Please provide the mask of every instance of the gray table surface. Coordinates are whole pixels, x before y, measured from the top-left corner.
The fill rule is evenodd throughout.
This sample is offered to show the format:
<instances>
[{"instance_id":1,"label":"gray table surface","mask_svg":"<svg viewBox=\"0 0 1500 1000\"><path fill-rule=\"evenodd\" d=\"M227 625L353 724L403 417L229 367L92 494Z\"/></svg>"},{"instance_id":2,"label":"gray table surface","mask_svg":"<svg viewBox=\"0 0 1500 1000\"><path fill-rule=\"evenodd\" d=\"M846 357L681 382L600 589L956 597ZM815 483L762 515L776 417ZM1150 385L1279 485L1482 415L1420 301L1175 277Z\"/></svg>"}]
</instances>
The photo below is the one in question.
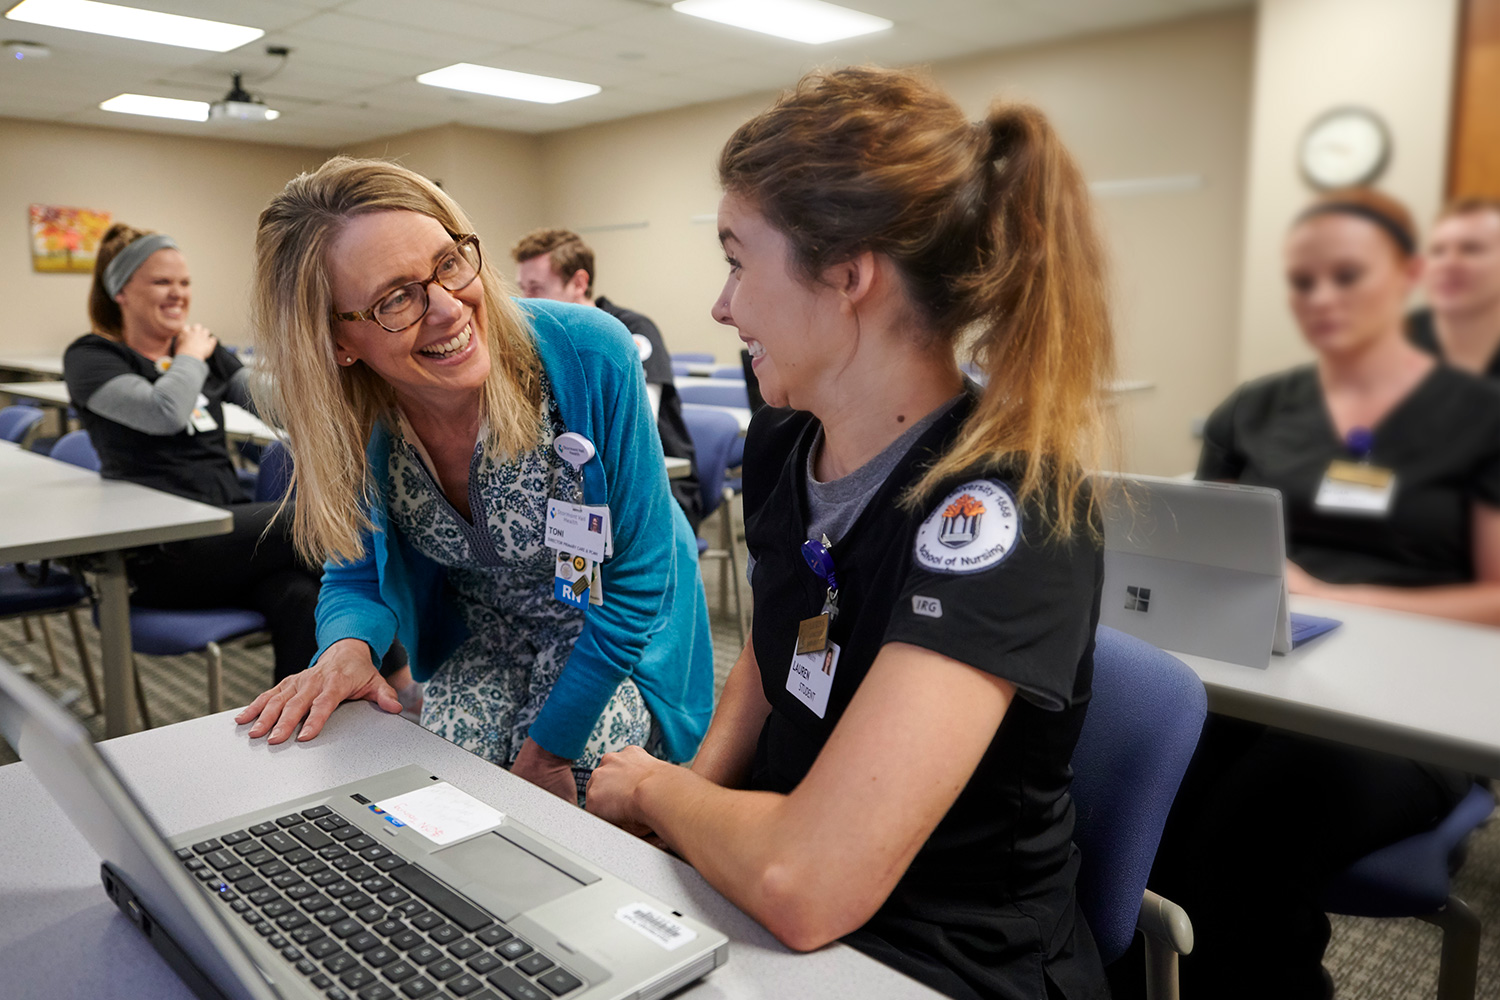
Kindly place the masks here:
<instances>
[{"instance_id":1,"label":"gray table surface","mask_svg":"<svg viewBox=\"0 0 1500 1000\"><path fill-rule=\"evenodd\" d=\"M276 431L247 410L232 403L224 402L223 407L226 434L232 438L244 438L263 445L279 439ZM0 392L15 397L32 398L56 408L65 408L71 405L71 398L65 382L60 381L0 382Z\"/></svg>"},{"instance_id":2,"label":"gray table surface","mask_svg":"<svg viewBox=\"0 0 1500 1000\"><path fill-rule=\"evenodd\" d=\"M225 713L108 741L99 745L161 830L172 834L414 762L492 804L609 871L724 932L731 939L729 963L678 996L695 998L920 998L940 995L840 944L805 955L791 952L704 882L692 868L397 716L387 715L367 703L349 703L338 709L321 735L307 744L251 742ZM188 999L191 995L105 896L99 882L97 857L21 762L0 768L0 801L4 802L8 828L0 844L0 995L12 997Z\"/></svg>"},{"instance_id":3,"label":"gray table surface","mask_svg":"<svg viewBox=\"0 0 1500 1000\"><path fill-rule=\"evenodd\" d=\"M1191 655L1175 653L1204 680L1212 711L1358 746L1393 753L1488 776L1500 774L1500 628L1293 595L1291 610L1341 620L1345 625L1283 656L1272 656L1264 670Z\"/></svg>"}]
</instances>

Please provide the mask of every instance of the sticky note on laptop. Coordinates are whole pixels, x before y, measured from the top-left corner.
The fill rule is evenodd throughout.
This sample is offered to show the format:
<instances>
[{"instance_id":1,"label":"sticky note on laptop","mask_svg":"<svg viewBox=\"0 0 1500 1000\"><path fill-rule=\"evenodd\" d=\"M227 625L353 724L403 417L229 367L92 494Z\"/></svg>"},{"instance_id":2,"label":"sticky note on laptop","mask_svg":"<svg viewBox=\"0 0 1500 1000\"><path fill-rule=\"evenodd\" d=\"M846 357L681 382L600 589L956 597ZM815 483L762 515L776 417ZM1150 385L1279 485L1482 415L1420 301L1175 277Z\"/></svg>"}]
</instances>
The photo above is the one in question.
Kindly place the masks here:
<instances>
[{"instance_id":1,"label":"sticky note on laptop","mask_svg":"<svg viewBox=\"0 0 1500 1000\"><path fill-rule=\"evenodd\" d=\"M449 844L500 825L504 820L504 814L446 782L437 783L375 803L372 810L381 812L420 833L439 845Z\"/></svg>"}]
</instances>

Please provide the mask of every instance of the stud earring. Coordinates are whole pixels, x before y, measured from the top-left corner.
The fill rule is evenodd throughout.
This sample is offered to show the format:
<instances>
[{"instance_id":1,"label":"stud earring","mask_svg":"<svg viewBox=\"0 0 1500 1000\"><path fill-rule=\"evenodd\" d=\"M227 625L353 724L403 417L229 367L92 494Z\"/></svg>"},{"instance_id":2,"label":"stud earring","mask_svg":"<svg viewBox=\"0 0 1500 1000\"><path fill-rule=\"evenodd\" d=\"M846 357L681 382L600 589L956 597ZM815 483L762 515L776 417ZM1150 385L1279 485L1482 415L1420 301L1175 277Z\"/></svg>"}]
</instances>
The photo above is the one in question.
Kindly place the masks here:
<instances>
[{"instance_id":1,"label":"stud earring","mask_svg":"<svg viewBox=\"0 0 1500 1000\"><path fill-rule=\"evenodd\" d=\"M344 358L346 364L353 364L354 360L352 356L346 355L345 360Z\"/></svg>"}]
</instances>

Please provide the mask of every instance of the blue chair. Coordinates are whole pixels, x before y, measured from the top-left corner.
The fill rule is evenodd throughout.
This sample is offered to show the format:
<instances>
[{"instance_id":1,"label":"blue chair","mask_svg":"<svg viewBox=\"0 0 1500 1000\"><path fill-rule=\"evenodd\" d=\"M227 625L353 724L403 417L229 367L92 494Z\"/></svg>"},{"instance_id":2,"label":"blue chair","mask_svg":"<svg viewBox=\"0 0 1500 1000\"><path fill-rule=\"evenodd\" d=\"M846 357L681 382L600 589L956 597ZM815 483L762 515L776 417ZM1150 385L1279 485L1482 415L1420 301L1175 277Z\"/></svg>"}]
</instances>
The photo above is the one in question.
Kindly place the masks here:
<instances>
[{"instance_id":1,"label":"blue chair","mask_svg":"<svg viewBox=\"0 0 1500 1000\"><path fill-rule=\"evenodd\" d=\"M677 387L679 396L684 403L710 406L748 409L750 404L747 387L743 381L737 383L726 380L716 380L715 382L696 384L682 384Z\"/></svg>"},{"instance_id":2,"label":"blue chair","mask_svg":"<svg viewBox=\"0 0 1500 1000\"><path fill-rule=\"evenodd\" d=\"M1452 811L1434 829L1409 837L1365 856L1340 875L1324 894L1324 907L1329 913L1375 918L1416 917L1441 928L1443 935L1437 995L1440 1000L1474 1000L1482 923L1462 899L1450 893L1450 876L1460 868L1468 835L1489 819L1495 808L1495 798L1487 788L1476 784Z\"/></svg>"},{"instance_id":3,"label":"blue chair","mask_svg":"<svg viewBox=\"0 0 1500 1000\"><path fill-rule=\"evenodd\" d=\"M694 447L705 520L717 511L720 515L719 546L712 549L705 538L698 538L699 560L712 559L721 561L720 578L721 613L727 613L728 595L732 586L734 596L736 620L742 643L745 637L744 615L735 544L736 531L732 522L733 503L724 503L731 495L725 489L725 477L731 450L740 437L738 421L731 415L713 407L685 403L682 407L684 423Z\"/></svg>"},{"instance_id":4,"label":"blue chair","mask_svg":"<svg viewBox=\"0 0 1500 1000\"><path fill-rule=\"evenodd\" d=\"M672 352L671 361L687 364L713 364L717 361L713 354L699 352Z\"/></svg>"},{"instance_id":5,"label":"blue chair","mask_svg":"<svg viewBox=\"0 0 1500 1000\"><path fill-rule=\"evenodd\" d=\"M292 473L292 457L285 445L278 441L265 446L261 450L259 461L259 471L253 497L257 502L280 501L290 484Z\"/></svg>"},{"instance_id":6,"label":"blue chair","mask_svg":"<svg viewBox=\"0 0 1500 1000\"><path fill-rule=\"evenodd\" d=\"M719 379L724 379L744 381L745 376L743 367L739 365L716 366L711 377Z\"/></svg>"},{"instance_id":7,"label":"blue chair","mask_svg":"<svg viewBox=\"0 0 1500 1000\"><path fill-rule=\"evenodd\" d=\"M1106 965L1123 956L1138 929L1145 937L1147 994L1151 1000L1170 1000L1178 995L1177 956L1192 951L1192 927L1182 908L1145 888L1172 802L1197 745L1207 711L1206 694L1199 678L1175 657L1133 637L1101 625L1096 632L1092 699L1073 756L1072 796L1077 810L1074 837L1082 855L1076 895Z\"/></svg>"},{"instance_id":8,"label":"blue chair","mask_svg":"<svg viewBox=\"0 0 1500 1000\"><path fill-rule=\"evenodd\" d=\"M77 612L91 603L91 593L76 575L44 561L39 567L0 566L0 620L20 617L22 623L24 640L28 642L34 640L31 618L36 617L52 666L52 677L61 675L60 657L46 618L47 614L62 613L67 615L88 694L95 714L101 710L102 702Z\"/></svg>"},{"instance_id":9,"label":"blue chair","mask_svg":"<svg viewBox=\"0 0 1500 1000\"><path fill-rule=\"evenodd\" d=\"M0 409L0 440L20 444L23 448L28 444L28 440L38 429L44 418L44 411L39 407L24 405L13 405Z\"/></svg>"},{"instance_id":10,"label":"blue chair","mask_svg":"<svg viewBox=\"0 0 1500 1000\"><path fill-rule=\"evenodd\" d=\"M689 363L676 361L671 361L671 366L674 377L685 377L693 374L692 367Z\"/></svg>"},{"instance_id":11,"label":"blue chair","mask_svg":"<svg viewBox=\"0 0 1500 1000\"><path fill-rule=\"evenodd\" d=\"M205 653L208 675L208 702L211 713L222 711L222 651L219 644L229 639L265 629L266 621L260 613L247 609L203 609L185 610L145 608L131 605L130 616L132 650L152 655L181 655L197 652ZM52 457L80 467L99 471L99 458L85 431L80 430L64 435L53 448ZM136 699L143 723L148 729L152 726L137 663L134 670Z\"/></svg>"}]
</instances>

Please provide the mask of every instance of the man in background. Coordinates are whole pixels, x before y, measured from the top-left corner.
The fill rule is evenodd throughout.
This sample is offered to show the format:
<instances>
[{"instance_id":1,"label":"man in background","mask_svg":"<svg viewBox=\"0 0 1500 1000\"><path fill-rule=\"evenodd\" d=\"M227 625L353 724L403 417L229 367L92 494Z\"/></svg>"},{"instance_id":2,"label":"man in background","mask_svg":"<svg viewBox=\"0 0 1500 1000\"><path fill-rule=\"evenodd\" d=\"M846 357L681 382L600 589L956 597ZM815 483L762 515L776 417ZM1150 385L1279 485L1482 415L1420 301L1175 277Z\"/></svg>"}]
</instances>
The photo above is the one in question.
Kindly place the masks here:
<instances>
[{"instance_id":1,"label":"man in background","mask_svg":"<svg viewBox=\"0 0 1500 1000\"><path fill-rule=\"evenodd\" d=\"M1500 200L1472 198L1457 201L1444 210L1432 228L1425 252L1424 284L1429 308L1414 311L1409 318L1408 334L1413 343L1450 364L1492 378L1500 378Z\"/></svg>"},{"instance_id":2,"label":"man in background","mask_svg":"<svg viewBox=\"0 0 1500 1000\"><path fill-rule=\"evenodd\" d=\"M669 353L655 324L642 314L619 307L603 296L595 297L593 291L595 272L594 253L577 234L568 230L541 228L526 234L511 250L517 265L517 283L523 296L596 306L621 321L634 339L643 366L650 400L665 456L685 458L692 464L689 476L671 480L672 492L696 532L702 517L702 502L693 447L682 416L681 403L675 388Z\"/></svg>"}]
</instances>

